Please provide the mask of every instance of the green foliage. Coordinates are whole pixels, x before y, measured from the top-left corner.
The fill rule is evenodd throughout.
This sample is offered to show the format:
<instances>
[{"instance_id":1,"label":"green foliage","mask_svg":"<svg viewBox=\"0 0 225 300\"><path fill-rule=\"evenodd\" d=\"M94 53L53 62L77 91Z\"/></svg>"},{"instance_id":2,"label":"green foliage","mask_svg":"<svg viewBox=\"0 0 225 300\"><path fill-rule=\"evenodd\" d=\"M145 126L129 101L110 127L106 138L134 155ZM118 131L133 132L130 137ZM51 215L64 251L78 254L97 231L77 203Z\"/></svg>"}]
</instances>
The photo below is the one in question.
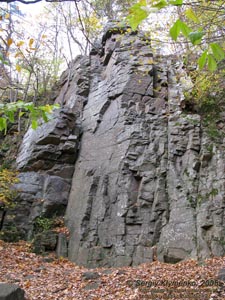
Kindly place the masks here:
<instances>
[{"instance_id":1,"label":"green foliage","mask_svg":"<svg viewBox=\"0 0 225 300\"><path fill-rule=\"evenodd\" d=\"M163 0L158 0L160 1L153 1L152 6L155 8L161 9L165 7L166 5L167 7L167 1Z\"/></svg>"},{"instance_id":2,"label":"green foliage","mask_svg":"<svg viewBox=\"0 0 225 300\"><path fill-rule=\"evenodd\" d=\"M134 30L138 29L137 28L142 22L144 20L149 16L148 4L146 0L139 0L139 2L138 2L132 6L129 10L129 14L126 19L132 28ZM160 10L170 5L177 6L179 6L183 4L183 0L172 0L168 1L162 0L151 0L151 8Z\"/></svg>"},{"instance_id":3,"label":"green foliage","mask_svg":"<svg viewBox=\"0 0 225 300\"><path fill-rule=\"evenodd\" d=\"M196 209L197 203L195 199L193 198L195 197L189 196L188 195L187 200L189 203L191 208Z\"/></svg>"},{"instance_id":4,"label":"green foliage","mask_svg":"<svg viewBox=\"0 0 225 300\"><path fill-rule=\"evenodd\" d=\"M218 69L218 62L222 61L225 57L224 47L222 47L218 41L224 39L217 37L224 33L221 28L221 23L220 18L225 16L220 12L224 7L224 3L220 1L206 2L197 1L196 3L189 2L185 2L185 7L182 0L170 0L172 1L161 0L157 1L151 0L149 4L144 1L140 1L131 7L128 17L126 18L128 22L134 30L147 18L152 10L155 9L159 10L164 9L170 6L181 6L183 10L179 12L179 17L172 26L169 31L171 38L176 42L181 33L186 38L188 43L191 43L193 47L199 45L198 54L202 52L198 60L198 64L200 71L207 65L208 70L212 72ZM205 9L208 13L212 15L212 19L203 17L205 16L199 9ZM184 10L186 6L187 4L188 8ZM213 22L215 18L217 22ZM207 50L203 49L207 47Z\"/></svg>"},{"instance_id":5,"label":"green foliage","mask_svg":"<svg viewBox=\"0 0 225 300\"><path fill-rule=\"evenodd\" d=\"M205 50L199 58L198 61L198 63L200 70L203 69L203 68L206 63L208 55L207 50Z\"/></svg>"},{"instance_id":6,"label":"green foliage","mask_svg":"<svg viewBox=\"0 0 225 300\"><path fill-rule=\"evenodd\" d=\"M38 126L38 119L42 118L46 123L49 120L51 115L54 108L58 108L60 106L56 105L48 105L40 106L36 107L32 102L26 103L22 101L19 101L15 102L3 104L0 103L0 131L4 131L5 135L7 131L7 126L9 122L14 123L16 114L20 117L24 115L27 112L31 121L31 127L35 130Z\"/></svg>"},{"instance_id":7,"label":"green foliage","mask_svg":"<svg viewBox=\"0 0 225 300\"><path fill-rule=\"evenodd\" d=\"M225 54L222 48L216 43L212 43L211 42L210 47L212 50L214 56L217 61L220 61L224 59L225 58Z\"/></svg>"},{"instance_id":8,"label":"green foliage","mask_svg":"<svg viewBox=\"0 0 225 300\"><path fill-rule=\"evenodd\" d=\"M148 17L148 13L145 8L146 8L147 2L146 4L146 0L140 0L140 1L132 6L129 11L130 11L130 13L127 18L128 21L132 29L132 30L136 30L136 29L140 23Z\"/></svg>"},{"instance_id":9,"label":"green foliage","mask_svg":"<svg viewBox=\"0 0 225 300\"><path fill-rule=\"evenodd\" d=\"M224 87L225 81L225 72L222 66L221 70L220 68L217 72L210 73L205 70L201 71L197 70L190 72L189 76L190 75L194 84L194 86L191 91L185 93L185 95L187 106L194 108L194 112L198 112L201 116L203 126L204 126L207 133L211 139L215 141L219 141L224 134L223 130L218 127L218 123L221 119L220 114L224 111L225 105L224 97L225 97Z\"/></svg>"},{"instance_id":10,"label":"green foliage","mask_svg":"<svg viewBox=\"0 0 225 300\"><path fill-rule=\"evenodd\" d=\"M2 240L8 243L12 243L17 242L25 238L23 233L14 225L16 224L10 223L4 229L0 231L0 240Z\"/></svg>"},{"instance_id":11,"label":"green foliage","mask_svg":"<svg viewBox=\"0 0 225 300\"><path fill-rule=\"evenodd\" d=\"M186 37L188 37L190 33L191 29L183 22L179 19L173 24L173 25L170 30L170 35L173 39L174 40L176 41L180 33L181 33Z\"/></svg>"},{"instance_id":12,"label":"green foliage","mask_svg":"<svg viewBox=\"0 0 225 300\"><path fill-rule=\"evenodd\" d=\"M198 24L200 22L199 19L195 13L192 8L188 8L185 12L185 16L191 21L193 21L193 22Z\"/></svg>"},{"instance_id":13,"label":"green foliage","mask_svg":"<svg viewBox=\"0 0 225 300\"><path fill-rule=\"evenodd\" d=\"M35 233L40 233L52 230L56 232L61 228L65 226L63 218L56 215L54 215L51 217L47 217L43 215L41 215L35 219L34 224L34 229Z\"/></svg>"},{"instance_id":14,"label":"green foliage","mask_svg":"<svg viewBox=\"0 0 225 300\"><path fill-rule=\"evenodd\" d=\"M168 3L172 5L179 6L183 4L183 0L170 0Z\"/></svg>"},{"instance_id":15,"label":"green foliage","mask_svg":"<svg viewBox=\"0 0 225 300\"><path fill-rule=\"evenodd\" d=\"M196 198L192 197L193 196L189 196L187 197L187 201L188 201L191 208L195 209L198 207L196 206L201 206L203 202L208 201L211 196L212 198L218 194L218 190L213 188L212 190L207 193L203 195L202 194L198 194Z\"/></svg>"},{"instance_id":16,"label":"green foliage","mask_svg":"<svg viewBox=\"0 0 225 300\"><path fill-rule=\"evenodd\" d=\"M221 61L225 58L225 54L224 51L221 46L217 43L210 43L209 45L209 49L204 51L198 60L199 69L202 70L208 61L208 68L210 71L214 71L218 69L217 63Z\"/></svg>"},{"instance_id":17,"label":"green foliage","mask_svg":"<svg viewBox=\"0 0 225 300\"><path fill-rule=\"evenodd\" d=\"M190 40L190 42L194 45L196 45L200 44L205 33L200 30L201 31L198 31L190 32L188 36L187 36Z\"/></svg>"},{"instance_id":18,"label":"green foliage","mask_svg":"<svg viewBox=\"0 0 225 300\"><path fill-rule=\"evenodd\" d=\"M213 144L208 144L206 147L207 151L209 151L210 155L213 156L214 154L213 150L214 148Z\"/></svg>"},{"instance_id":19,"label":"green foliage","mask_svg":"<svg viewBox=\"0 0 225 300\"><path fill-rule=\"evenodd\" d=\"M211 116L209 113L208 115L204 117L203 121L203 125L205 128L207 134L211 139L212 141L216 142L220 141L223 136L223 134L219 129L217 126L217 120L215 115Z\"/></svg>"},{"instance_id":20,"label":"green foliage","mask_svg":"<svg viewBox=\"0 0 225 300\"><path fill-rule=\"evenodd\" d=\"M42 232L50 230L53 227L54 223L54 219L41 216L40 216L35 219L34 227L35 225L35 231L38 232Z\"/></svg>"},{"instance_id":21,"label":"green foliage","mask_svg":"<svg viewBox=\"0 0 225 300\"><path fill-rule=\"evenodd\" d=\"M2 52L0 52L0 60L3 65L9 65L8 61L6 61Z\"/></svg>"},{"instance_id":22,"label":"green foliage","mask_svg":"<svg viewBox=\"0 0 225 300\"><path fill-rule=\"evenodd\" d=\"M154 0L150 1L152 2L152 7L159 9L165 8L166 6L171 5L178 6L183 4L183 0Z\"/></svg>"},{"instance_id":23,"label":"green foliage","mask_svg":"<svg viewBox=\"0 0 225 300\"><path fill-rule=\"evenodd\" d=\"M210 71L215 71L217 69L217 65L216 61L213 56L212 54L208 54L208 67Z\"/></svg>"},{"instance_id":24,"label":"green foliage","mask_svg":"<svg viewBox=\"0 0 225 300\"><path fill-rule=\"evenodd\" d=\"M204 194L198 194L196 198L192 197L194 196L189 196L188 195L187 200L189 203L191 208L196 209L198 205L199 207L204 201L208 201L209 199L213 199L214 197L218 195L219 192L217 188L212 188L212 189L207 192L207 193L203 195Z\"/></svg>"}]
</instances>

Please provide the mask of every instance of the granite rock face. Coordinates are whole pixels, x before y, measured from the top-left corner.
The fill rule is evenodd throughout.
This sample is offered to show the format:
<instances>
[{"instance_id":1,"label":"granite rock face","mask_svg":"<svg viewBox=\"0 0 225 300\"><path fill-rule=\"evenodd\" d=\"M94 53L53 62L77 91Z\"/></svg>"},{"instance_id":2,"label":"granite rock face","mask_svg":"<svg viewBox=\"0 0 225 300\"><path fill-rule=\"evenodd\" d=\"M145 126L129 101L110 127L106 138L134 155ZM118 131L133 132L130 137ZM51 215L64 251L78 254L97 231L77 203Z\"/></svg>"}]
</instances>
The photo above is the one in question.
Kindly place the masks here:
<instances>
[{"instance_id":1,"label":"granite rock face","mask_svg":"<svg viewBox=\"0 0 225 300\"><path fill-rule=\"evenodd\" d=\"M92 50L89 57L78 57L61 77L61 91L55 102L62 104L64 110L69 110L71 114L63 113L63 122L67 122L67 126L56 125L61 122L60 116L53 120L52 124L45 124L35 133L27 133L24 139L25 144L18 158L18 165L22 171L19 186L22 191L20 197L27 211L25 215L31 225L34 217L43 213L51 215L51 208L57 205L67 206L65 218L70 231L70 237L68 251L69 258L79 264L90 267L135 265L157 259L168 262L176 262L188 258L203 259L214 255L220 256L225 254L225 200L224 150L225 142L222 138L215 143L211 140L202 124L200 114L183 112L184 97L183 93L187 85L191 84L178 57L154 54L149 41L142 33L134 33L128 28L121 29L114 26L106 30L101 43L96 43L97 47ZM36 206L37 199L44 199L42 205Z\"/></svg>"},{"instance_id":2,"label":"granite rock face","mask_svg":"<svg viewBox=\"0 0 225 300\"><path fill-rule=\"evenodd\" d=\"M87 103L83 112L81 149L76 163L66 215L67 223L71 231L69 246L69 259L87 267L133 265L154 260L157 256L161 261L176 262L189 257L202 259L206 257L225 254L224 241L224 141L214 144L202 128L200 115L183 113L184 87L178 78L188 78L177 57L173 57L154 55L149 42L142 34L121 33L114 29L109 31L103 36L101 54L93 53L90 57L90 90Z\"/></svg>"}]
</instances>

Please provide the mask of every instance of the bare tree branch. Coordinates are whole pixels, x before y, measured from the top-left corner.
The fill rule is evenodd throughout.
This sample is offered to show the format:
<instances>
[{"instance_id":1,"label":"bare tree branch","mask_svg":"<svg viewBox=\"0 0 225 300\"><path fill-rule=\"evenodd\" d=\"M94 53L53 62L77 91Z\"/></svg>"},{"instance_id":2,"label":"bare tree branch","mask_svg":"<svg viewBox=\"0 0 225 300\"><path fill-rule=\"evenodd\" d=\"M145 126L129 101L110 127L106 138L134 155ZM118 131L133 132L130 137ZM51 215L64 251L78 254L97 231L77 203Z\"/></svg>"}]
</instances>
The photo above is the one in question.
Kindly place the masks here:
<instances>
[{"instance_id":1,"label":"bare tree branch","mask_svg":"<svg viewBox=\"0 0 225 300\"><path fill-rule=\"evenodd\" d=\"M31 4L43 1L41 0L31 0L27 1L23 0L17 0L19 2L20 2L24 4ZM3 1L5 0L0 0L0 2L3 2L10 3L17 1L15 0L7 0Z\"/></svg>"},{"instance_id":2,"label":"bare tree branch","mask_svg":"<svg viewBox=\"0 0 225 300\"><path fill-rule=\"evenodd\" d=\"M43 1L44 0L0 0L0 2L10 3L18 1L16 2L19 2L25 4L32 4ZM45 0L45 2L51 2L49 3L58 2L64 2L75 1L73 0ZM76 2L78 2L81 0L76 0Z\"/></svg>"},{"instance_id":3,"label":"bare tree branch","mask_svg":"<svg viewBox=\"0 0 225 300\"><path fill-rule=\"evenodd\" d=\"M82 19L81 14L79 8L77 4L77 0L73 0L74 3L78 14L78 18L81 26L82 35L83 34L85 38L92 47L97 50L98 53L98 50L95 45L91 42L87 33L86 32Z\"/></svg>"}]
</instances>

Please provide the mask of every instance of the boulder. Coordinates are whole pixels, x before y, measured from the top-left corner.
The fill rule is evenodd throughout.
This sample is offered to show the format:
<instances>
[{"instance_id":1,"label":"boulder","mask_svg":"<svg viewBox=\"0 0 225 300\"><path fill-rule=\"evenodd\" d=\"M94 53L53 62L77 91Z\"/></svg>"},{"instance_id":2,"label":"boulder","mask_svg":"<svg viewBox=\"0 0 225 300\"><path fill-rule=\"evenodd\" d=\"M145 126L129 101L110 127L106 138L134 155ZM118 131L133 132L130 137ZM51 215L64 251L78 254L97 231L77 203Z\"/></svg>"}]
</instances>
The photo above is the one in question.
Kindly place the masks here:
<instances>
[{"instance_id":1,"label":"boulder","mask_svg":"<svg viewBox=\"0 0 225 300\"><path fill-rule=\"evenodd\" d=\"M36 234L33 243L33 251L38 254L44 254L45 252L52 251L56 250L57 244L57 236L58 236L56 232L49 230Z\"/></svg>"},{"instance_id":2,"label":"boulder","mask_svg":"<svg viewBox=\"0 0 225 300\"><path fill-rule=\"evenodd\" d=\"M225 282L225 267L224 267L220 269L217 276L217 279L221 281Z\"/></svg>"},{"instance_id":3,"label":"boulder","mask_svg":"<svg viewBox=\"0 0 225 300\"><path fill-rule=\"evenodd\" d=\"M56 252L56 254L58 258L63 257L67 257L68 255L68 249L67 238L65 234L63 233L59 233L58 236Z\"/></svg>"},{"instance_id":4,"label":"boulder","mask_svg":"<svg viewBox=\"0 0 225 300\"><path fill-rule=\"evenodd\" d=\"M0 283L0 300L25 300L25 294L24 290L21 289L18 285L6 283Z\"/></svg>"}]
</instances>

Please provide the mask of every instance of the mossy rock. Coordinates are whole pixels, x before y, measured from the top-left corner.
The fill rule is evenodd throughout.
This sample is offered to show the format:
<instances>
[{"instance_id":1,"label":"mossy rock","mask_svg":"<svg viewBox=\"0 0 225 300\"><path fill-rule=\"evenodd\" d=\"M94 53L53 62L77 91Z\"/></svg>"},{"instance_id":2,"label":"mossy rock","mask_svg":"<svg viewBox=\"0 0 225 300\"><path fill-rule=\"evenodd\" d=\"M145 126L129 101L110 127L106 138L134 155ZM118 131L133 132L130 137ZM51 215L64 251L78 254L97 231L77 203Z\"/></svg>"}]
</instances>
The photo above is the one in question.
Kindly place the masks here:
<instances>
[{"instance_id":1,"label":"mossy rock","mask_svg":"<svg viewBox=\"0 0 225 300\"><path fill-rule=\"evenodd\" d=\"M15 227L13 228L8 228L1 231L0 232L0 239L6 242L19 242L17 241L21 240L25 239L25 237L23 233Z\"/></svg>"},{"instance_id":2,"label":"mossy rock","mask_svg":"<svg viewBox=\"0 0 225 300\"><path fill-rule=\"evenodd\" d=\"M54 251L56 250L58 234L55 232L51 230L49 230L37 234L35 235L33 243L33 252L39 254L43 254L50 251Z\"/></svg>"}]
</instances>

